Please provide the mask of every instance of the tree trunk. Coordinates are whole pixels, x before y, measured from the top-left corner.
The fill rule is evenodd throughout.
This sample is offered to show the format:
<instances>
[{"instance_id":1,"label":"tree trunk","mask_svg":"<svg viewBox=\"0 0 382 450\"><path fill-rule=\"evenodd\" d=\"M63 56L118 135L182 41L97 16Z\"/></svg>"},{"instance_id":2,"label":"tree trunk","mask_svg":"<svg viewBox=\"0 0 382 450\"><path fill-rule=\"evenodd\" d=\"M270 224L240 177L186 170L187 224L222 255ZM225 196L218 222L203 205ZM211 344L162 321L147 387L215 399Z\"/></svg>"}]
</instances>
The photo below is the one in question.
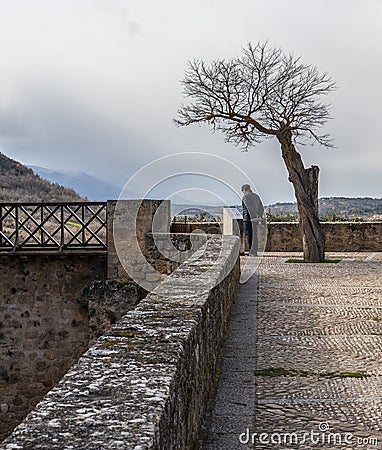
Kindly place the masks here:
<instances>
[{"instance_id":1,"label":"tree trunk","mask_svg":"<svg viewBox=\"0 0 382 450\"><path fill-rule=\"evenodd\" d=\"M289 180L293 185L297 203L303 240L303 248L304 260L314 262L322 262L325 258L325 236L320 224L318 214L318 184L319 166L312 166L306 169L303 164L300 154L296 150L293 144L291 131L285 128L277 137L281 145L282 155L289 174Z\"/></svg>"}]
</instances>

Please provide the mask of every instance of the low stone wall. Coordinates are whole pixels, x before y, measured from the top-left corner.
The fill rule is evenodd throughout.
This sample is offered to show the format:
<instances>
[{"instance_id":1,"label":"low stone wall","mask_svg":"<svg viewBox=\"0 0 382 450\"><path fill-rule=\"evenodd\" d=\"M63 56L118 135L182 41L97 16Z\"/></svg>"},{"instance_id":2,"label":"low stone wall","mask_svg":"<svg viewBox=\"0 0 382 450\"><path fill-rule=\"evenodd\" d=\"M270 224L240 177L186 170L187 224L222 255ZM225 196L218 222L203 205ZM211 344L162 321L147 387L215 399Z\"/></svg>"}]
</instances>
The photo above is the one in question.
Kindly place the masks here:
<instances>
[{"instance_id":1,"label":"low stone wall","mask_svg":"<svg viewBox=\"0 0 382 450\"><path fill-rule=\"evenodd\" d=\"M360 252L365 251L382 252L382 222L321 222L326 238L326 251L337 252ZM268 235L266 251L302 251L302 238L299 223L279 222L277 223L268 223Z\"/></svg>"},{"instance_id":2,"label":"low stone wall","mask_svg":"<svg viewBox=\"0 0 382 450\"><path fill-rule=\"evenodd\" d=\"M236 236L215 236L208 239L206 249L200 249L103 336L82 356L78 362L2 445L0 449L86 449L174 449L197 448L208 403L213 390L222 342L227 328L231 307L235 299L240 273L238 256L240 241Z\"/></svg>"},{"instance_id":3,"label":"low stone wall","mask_svg":"<svg viewBox=\"0 0 382 450\"><path fill-rule=\"evenodd\" d=\"M365 251L382 252L382 222L321 222L326 238L326 250L332 252L360 252ZM267 222L267 228L268 234L265 252L302 252L302 237L299 224L295 222ZM219 223L201 223L192 225L205 231L212 227L216 233L221 232ZM241 252L249 250L246 241L243 231L242 219L237 220L242 240Z\"/></svg>"},{"instance_id":4,"label":"low stone wall","mask_svg":"<svg viewBox=\"0 0 382 450\"><path fill-rule=\"evenodd\" d=\"M170 224L170 201L166 200L130 200L108 201L108 279L112 279L136 281L148 291L152 290L170 274L198 248L206 241L205 233L213 234L220 230L219 224L206 227L202 230L195 224L192 234L174 233L169 234Z\"/></svg>"},{"instance_id":5,"label":"low stone wall","mask_svg":"<svg viewBox=\"0 0 382 450\"><path fill-rule=\"evenodd\" d=\"M7 254L0 257L0 440L4 438L60 379L88 347L89 339L88 313L87 304L83 304L84 292L92 280L106 278L106 255L51 255L31 254L27 255Z\"/></svg>"},{"instance_id":6,"label":"low stone wall","mask_svg":"<svg viewBox=\"0 0 382 450\"><path fill-rule=\"evenodd\" d=\"M145 237L144 253L147 263L157 271L163 275L169 275L184 262L206 243L209 237L203 231L199 233L200 230L196 229L190 233L147 233Z\"/></svg>"}]
</instances>

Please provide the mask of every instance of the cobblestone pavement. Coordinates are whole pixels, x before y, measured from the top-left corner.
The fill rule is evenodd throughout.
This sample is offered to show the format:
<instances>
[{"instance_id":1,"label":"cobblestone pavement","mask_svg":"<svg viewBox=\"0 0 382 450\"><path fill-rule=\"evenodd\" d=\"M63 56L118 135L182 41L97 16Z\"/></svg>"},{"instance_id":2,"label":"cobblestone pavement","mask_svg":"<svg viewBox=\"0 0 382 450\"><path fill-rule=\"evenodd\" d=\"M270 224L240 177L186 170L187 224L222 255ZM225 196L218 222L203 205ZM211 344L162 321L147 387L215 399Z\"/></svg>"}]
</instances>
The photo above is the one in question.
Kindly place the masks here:
<instances>
[{"instance_id":1,"label":"cobblestone pavement","mask_svg":"<svg viewBox=\"0 0 382 450\"><path fill-rule=\"evenodd\" d=\"M299 254L267 254L260 264L258 274L241 287L223 364L221 380L211 426L207 449L324 449L382 449L382 253L330 253L326 257L342 259L340 263L318 264L285 263L287 257L298 257ZM252 423L248 418L248 413L252 407ZM250 379L250 364L255 377ZM240 337L240 345L234 344ZM242 372L248 375L242 379ZM250 350L254 343L254 353ZM232 396L226 395L230 389ZM256 308L250 307L255 302Z\"/></svg>"}]
</instances>

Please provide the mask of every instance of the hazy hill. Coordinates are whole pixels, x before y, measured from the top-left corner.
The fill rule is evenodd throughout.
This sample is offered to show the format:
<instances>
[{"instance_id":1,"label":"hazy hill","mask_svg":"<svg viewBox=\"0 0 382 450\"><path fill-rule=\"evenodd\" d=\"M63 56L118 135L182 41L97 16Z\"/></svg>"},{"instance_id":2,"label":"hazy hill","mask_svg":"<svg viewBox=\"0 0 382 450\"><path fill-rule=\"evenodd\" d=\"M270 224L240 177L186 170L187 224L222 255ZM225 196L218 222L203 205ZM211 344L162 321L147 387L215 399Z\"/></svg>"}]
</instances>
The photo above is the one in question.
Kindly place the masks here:
<instances>
[{"instance_id":1,"label":"hazy hill","mask_svg":"<svg viewBox=\"0 0 382 450\"><path fill-rule=\"evenodd\" d=\"M334 213L345 218L359 217L364 219L382 216L382 198L358 197L360 198L340 197L325 197L319 199L319 209L320 215L324 215ZM276 203L266 207L267 211L276 215L297 214L297 207L296 203Z\"/></svg>"},{"instance_id":2,"label":"hazy hill","mask_svg":"<svg viewBox=\"0 0 382 450\"><path fill-rule=\"evenodd\" d=\"M79 196L73 189L66 188L56 183L52 183L43 179L38 175L34 173L32 169L28 168L22 164L6 156L0 152L0 202L35 202L46 201L44 202L55 201L65 202L74 201L82 201L87 199Z\"/></svg>"},{"instance_id":3,"label":"hazy hill","mask_svg":"<svg viewBox=\"0 0 382 450\"><path fill-rule=\"evenodd\" d=\"M55 183L72 188L81 195L86 197L90 200L95 201L105 201L111 199L116 199L118 198L122 188L121 186L116 186L108 182L82 172L58 169L49 169L37 166L29 166L34 172L43 178Z\"/></svg>"}]
</instances>

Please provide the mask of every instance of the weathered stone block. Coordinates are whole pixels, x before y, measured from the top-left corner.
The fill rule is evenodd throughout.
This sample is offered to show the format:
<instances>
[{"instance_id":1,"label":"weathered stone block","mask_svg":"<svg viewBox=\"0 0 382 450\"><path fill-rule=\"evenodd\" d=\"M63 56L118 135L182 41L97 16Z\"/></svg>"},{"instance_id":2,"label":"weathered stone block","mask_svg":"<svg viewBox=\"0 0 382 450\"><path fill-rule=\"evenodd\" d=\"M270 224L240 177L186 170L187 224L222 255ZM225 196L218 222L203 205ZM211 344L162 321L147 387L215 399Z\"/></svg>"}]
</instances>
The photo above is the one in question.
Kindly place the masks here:
<instances>
[{"instance_id":1,"label":"weathered stone block","mask_svg":"<svg viewBox=\"0 0 382 450\"><path fill-rule=\"evenodd\" d=\"M89 315L89 324L91 339L97 338L103 334L125 314L136 306L148 293L138 285L129 281L121 280L105 280L103 281L93 281L90 285L87 296Z\"/></svg>"}]
</instances>

